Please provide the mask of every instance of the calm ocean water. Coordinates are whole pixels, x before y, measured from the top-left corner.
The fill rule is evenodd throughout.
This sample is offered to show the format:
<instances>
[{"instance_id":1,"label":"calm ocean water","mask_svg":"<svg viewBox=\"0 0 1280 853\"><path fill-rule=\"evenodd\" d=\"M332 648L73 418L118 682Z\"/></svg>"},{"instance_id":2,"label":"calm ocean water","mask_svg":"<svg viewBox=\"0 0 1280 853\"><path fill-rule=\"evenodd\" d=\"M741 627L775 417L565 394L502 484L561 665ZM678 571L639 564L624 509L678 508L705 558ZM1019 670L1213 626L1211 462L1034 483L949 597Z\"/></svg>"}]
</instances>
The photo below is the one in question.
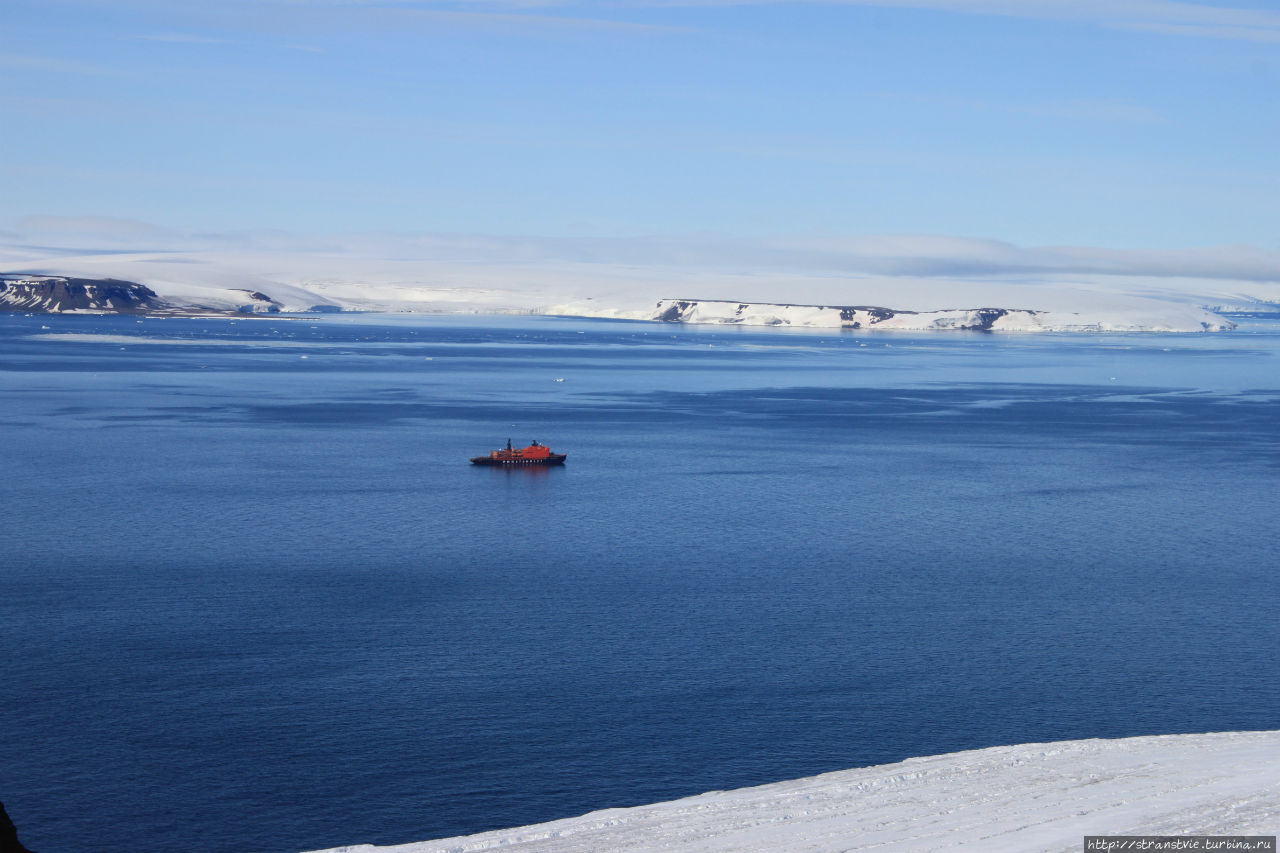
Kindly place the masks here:
<instances>
[{"instance_id":1,"label":"calm ocean water","mask_svg":"<svg viewBox=\"0 0 1280 853\"><path fill-rule=\"evenodd\" d=\"M1280 559L1280 322L1248 319L1231 335L1068 336L859 334L692 328L552 319L365 316L227 321L0 315L0 519L0 794L27 845L44 853L175 850L280 853L353 843L396 843L508 826L929 754L1017 742L1280 727ZM563 470L485 470L465 461L510 439L542 441L570 456Z\"/></svg>"}]
</instances>

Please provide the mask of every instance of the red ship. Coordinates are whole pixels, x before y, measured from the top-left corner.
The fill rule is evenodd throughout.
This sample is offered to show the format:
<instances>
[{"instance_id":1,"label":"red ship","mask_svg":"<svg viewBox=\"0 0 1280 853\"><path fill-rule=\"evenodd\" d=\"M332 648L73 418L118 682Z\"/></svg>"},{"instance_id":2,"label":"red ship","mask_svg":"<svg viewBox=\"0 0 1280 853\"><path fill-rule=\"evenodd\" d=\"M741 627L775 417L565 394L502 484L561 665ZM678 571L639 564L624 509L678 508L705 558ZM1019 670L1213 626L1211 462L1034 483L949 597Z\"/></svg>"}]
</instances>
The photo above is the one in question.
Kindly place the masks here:
<instances>
[{"instance_id":1,"label":"red ship","mask_svg":"<svg viewBox=\"0 0 1280 853\"><path fill-rule=\"evenodd\" d=\"M469 458L472 464L490 466L542 466L563 465L568 454L555 454L546 446L534 441L529 446L522 448L513 448L509 438L505 449L491 451L489 455Z\"/></svg>"}]
</instances>

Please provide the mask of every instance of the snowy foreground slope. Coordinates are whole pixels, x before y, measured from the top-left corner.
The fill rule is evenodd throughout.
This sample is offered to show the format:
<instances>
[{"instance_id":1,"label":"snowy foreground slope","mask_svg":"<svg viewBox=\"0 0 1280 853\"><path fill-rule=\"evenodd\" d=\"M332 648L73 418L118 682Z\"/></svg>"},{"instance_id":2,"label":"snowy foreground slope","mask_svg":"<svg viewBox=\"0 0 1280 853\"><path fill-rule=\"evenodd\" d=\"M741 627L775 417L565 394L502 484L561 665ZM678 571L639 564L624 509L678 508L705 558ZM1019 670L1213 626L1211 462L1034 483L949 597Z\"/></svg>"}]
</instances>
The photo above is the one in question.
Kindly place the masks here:
<instances>
[{"instance_id":1,"label":"snowy foreground slope","mask_svg":"<svg viewBox=\"0 0 1280 853\"><path fill-rule=\"evenodd\" d=\"M488 850L599 853L606 851L828 851L885 850L1080 851L1084 835L1275 835L1280 828L1280 731L1096 739L1000 747L921 758L637 807L605 810L570 819L467 836L392 846L359 845L336 848L324 853L469 853Z\"/></svg>"}]
</instances>

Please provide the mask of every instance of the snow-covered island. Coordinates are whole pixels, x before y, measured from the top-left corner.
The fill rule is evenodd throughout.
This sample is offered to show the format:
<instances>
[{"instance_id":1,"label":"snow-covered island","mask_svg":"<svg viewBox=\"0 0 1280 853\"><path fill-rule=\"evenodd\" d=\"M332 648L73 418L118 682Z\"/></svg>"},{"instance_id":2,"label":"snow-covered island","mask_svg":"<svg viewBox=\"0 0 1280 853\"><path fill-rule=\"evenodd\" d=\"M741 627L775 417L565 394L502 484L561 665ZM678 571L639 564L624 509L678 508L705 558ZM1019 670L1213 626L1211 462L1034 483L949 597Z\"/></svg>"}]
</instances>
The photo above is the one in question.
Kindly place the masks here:
<instances>
[{"instance_id":1,"label":"snow-covered island","mask_svg":"<svg viewBox=\"0 0 1280 853\"><path fill-rule=\"evenodd\" d=\"M994 853L1080 850L1085 835L1274 835L1280 825L1280 731L1095 739L998 747L920 758L731 791L718 791L654 805L611 809L547 823L471 835L390 846L359 845L333 848L325 853L471 853L493 850L551 853L616 853L663 850L756 853L880 850L925 851L964 849Z\"/></svg>"}]
</instances>

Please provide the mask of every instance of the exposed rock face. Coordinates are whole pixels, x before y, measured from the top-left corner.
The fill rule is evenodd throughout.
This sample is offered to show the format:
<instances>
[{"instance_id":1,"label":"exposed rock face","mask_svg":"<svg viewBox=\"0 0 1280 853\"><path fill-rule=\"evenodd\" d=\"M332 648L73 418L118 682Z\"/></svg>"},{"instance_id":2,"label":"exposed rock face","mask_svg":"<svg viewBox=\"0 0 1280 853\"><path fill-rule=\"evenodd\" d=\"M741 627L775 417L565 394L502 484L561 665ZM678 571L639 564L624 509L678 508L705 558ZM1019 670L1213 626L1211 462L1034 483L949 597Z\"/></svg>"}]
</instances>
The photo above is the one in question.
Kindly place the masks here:
<instances>
[{"instance_id":1,"label":"exposed rock face","mask_svg":"<svg viewBox=\"0 0 1280 853\"><path fill-rule=\"evenodd\" d=\"M851 324L856 329L859 323L858 316L860 312L865 314L872 318L874 323L894 317L895 312L889 309L876 307L845 307L839 309L842 322Z\"/></svg>"},{"instance_id":2,"label":"exposed rock face","mask_svg":"<svg viewBox=\"0 0 1280 853\"><path fill-rule=\"evenodd\" d=\"M240 291L246 293L251 301L236 308L241 313L278 313L281 309L281 304L267 295L258 291L244 289Z\"/></svg>"},{"instance_id":3,"label":"exposed rock face","mask_svg":"<svg viewBox=\"0 0 1280 853\"><path fill-rule=\"evenodd\" d=\"M682 322L690 308L696 305L696 302L680 300L663 300L658 303L653 319L663 322Z\"/></svg>"},{"instance_id":4,"label":"exposed rock face","mask_svg":"<svg viewBox=\"0 0 1280 853\"><path fill-rule=\"evenodd\" d=\"M0 853L34 853L23 846L17 836L16 828L5 811L3 803L0 803Z\"/></svg>"},{"instance_id":5,"label":"exposed rock face","mask_svg":"<svg viewBox=\"0 0 1280 853\"><path fill-rule=\"evenodd\" d=\"M144 313L165 307L155 292L143 285L132 282L112 279L89 279L48 276L1 276L0 281L0 310L40 313L60 313L70 311L113 313Z\"/></svg>"}]
</instances>

